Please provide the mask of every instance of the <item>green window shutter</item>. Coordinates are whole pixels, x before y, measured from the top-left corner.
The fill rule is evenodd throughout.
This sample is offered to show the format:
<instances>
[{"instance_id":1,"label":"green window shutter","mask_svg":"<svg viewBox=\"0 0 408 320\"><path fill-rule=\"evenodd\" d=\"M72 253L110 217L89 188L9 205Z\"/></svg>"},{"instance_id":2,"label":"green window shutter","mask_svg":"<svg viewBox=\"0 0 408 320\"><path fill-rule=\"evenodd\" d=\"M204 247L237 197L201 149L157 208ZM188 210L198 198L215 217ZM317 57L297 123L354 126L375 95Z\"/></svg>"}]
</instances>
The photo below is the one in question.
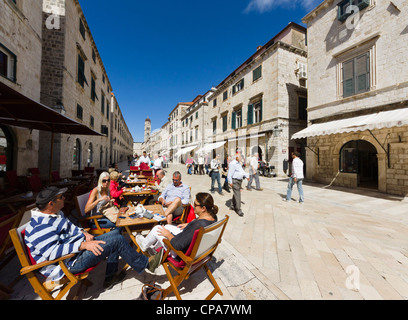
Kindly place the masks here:
<instances>
[{"instance_id":1,"label":"green window shutter","mask_svg":"<svg viewBox=\"0 0 408 320\"><path fill-rule=\"evenodd\" d=\"M368 91L369 89L370 70L369 65L369 55L368 53L363 55L356 58L355 60L356 68L355 66L356 72L356 93L360 93Z\"/></svg>"},{"instance_id":2,"label":"green window shutter","mask_svg":"<svg viewBox=\"0 0 408 320\"><path fill-rule=\"evenodd\" d=\"M354 65L353 60L351 60L344 63L343 64L343 97L347 97L354 94Z\"/></svg>"},{"instance_id":3,"label":"green window shutter","mask_svg":"<svg viewBox=\"0 0 408 320\"><path fill-rule=\"evenodd\" d=\"M78 53L78 81L81 86L84 87L84 81L83 77L84 73L84 62L81 56Z\"/></svg>"},{"instance_id":4,"label":"green window shutter","mask_svg":"<svg viewBox=\"0 0 408 320\"><path fill-rule=\"evenodd\" d=\"M253 124L253 105L251 104L249 105L248 106L247 120L247 124L249 125Z\"/></svg>"},{"instance_id":5,"label":"green window shutter","mask_svg":"<svg viewBox=\"0 0 408 320\"><path fill-rule=\"evenodd\" d=\"M257 80L258 79L262 76L262 66L259 66L259 67L253 70L253 81Z\"/></svg>"},{"instance_id":6,"label":"green window shutter","mask_svg":"<svg viewBox=\"0 0 408 320\"><path fill-rule=\"evenodd\" d=\"M232 129L236 129L236 112L234 112L236 111L232 112L231 127Z\"/></svg>"},{"instance_id":7,"label":"green window shutter","mask_svg":"<svg viewBox=\"0 0 408 320\"><path fill-rule=\"evenodd\" d=\"M261 100L260 103L260 112L259 116L260 114L259 120L261 123L263 116L263 100Z\"/></svg>"}]
</instances>

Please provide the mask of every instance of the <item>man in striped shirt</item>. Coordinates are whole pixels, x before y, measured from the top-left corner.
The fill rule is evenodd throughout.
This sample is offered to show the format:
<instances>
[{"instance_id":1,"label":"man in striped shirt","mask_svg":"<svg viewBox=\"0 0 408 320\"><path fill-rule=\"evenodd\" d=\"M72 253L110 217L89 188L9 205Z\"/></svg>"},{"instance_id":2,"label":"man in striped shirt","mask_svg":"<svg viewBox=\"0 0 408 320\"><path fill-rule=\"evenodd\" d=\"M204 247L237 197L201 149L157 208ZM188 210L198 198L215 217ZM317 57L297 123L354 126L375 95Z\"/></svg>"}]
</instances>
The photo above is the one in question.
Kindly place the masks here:
<instances>
[{"instance_id":1,"label":"man in striped shirt","mask_svg":"<svg viewBox=\"0 0 408 320\"><path fill-rule=\"evenodd\" d=\"M118 231L112 231L97 237L74 225L70 220L66 219L62 211L65 199L64 194L68 188L59 189L55 187L48 187L40 192L36 199L37 208L33 209L31 219L26 228L25 242L30 251L33 258L37 263L56 259L71 253L77 254L66 262L68 269L74 274L80 273L94 266L107 257L104 288L111 287L124 278L124 274L117 275L119 255L137 272L142 273L147 267L152 273L161 262L163 251L149 259L145 256L135 251ZM58 281L64 277L64 273L58 264L43 267L40 271L49 280Z\"/></svg>"}]
</instances>

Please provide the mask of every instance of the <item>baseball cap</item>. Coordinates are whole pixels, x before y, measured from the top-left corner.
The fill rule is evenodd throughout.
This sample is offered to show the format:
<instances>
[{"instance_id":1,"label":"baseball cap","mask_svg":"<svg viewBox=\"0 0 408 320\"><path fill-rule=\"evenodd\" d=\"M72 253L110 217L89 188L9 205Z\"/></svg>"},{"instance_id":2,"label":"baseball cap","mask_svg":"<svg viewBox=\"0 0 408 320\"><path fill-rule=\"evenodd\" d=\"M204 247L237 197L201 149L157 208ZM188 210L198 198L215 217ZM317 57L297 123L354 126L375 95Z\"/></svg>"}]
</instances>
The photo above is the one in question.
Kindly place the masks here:
<instances>
[{"instance_id":1,"label":"baseball cap","mask_svg":"<svg viewBox=\"0 0 408 320\"><path fill-rule=\"evenodd\" d=\"M56 198L57 195L65 193L68 189L69 188L61 188L61 189L54 186L50 186L52 187L48 187L43 190L39 192L38 196L37 194L36 203L38 205L42 205L46 204Z\"/></svg>"}]
</instances>

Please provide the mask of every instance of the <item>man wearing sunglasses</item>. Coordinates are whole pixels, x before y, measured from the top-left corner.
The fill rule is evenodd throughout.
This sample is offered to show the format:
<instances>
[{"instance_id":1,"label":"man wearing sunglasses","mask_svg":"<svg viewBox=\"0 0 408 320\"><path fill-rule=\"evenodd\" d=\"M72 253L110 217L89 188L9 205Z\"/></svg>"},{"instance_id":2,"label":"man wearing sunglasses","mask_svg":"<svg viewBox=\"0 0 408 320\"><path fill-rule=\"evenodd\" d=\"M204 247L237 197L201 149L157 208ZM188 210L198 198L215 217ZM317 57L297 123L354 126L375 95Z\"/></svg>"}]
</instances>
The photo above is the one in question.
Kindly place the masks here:
<instances>
[{"instance_id":1,"label":"man wearing sunglasses","mask_svg":"<svg viewBox=\"0 0 408 320\"><path fill-rule=\"evenodd\" d=\"M176 170L173 174L172 183L167 186L161 195L157 200L166 208L165 213L166 219L168 224L171 224L173 220L173 217L181 216L185 206L189 205L190 197L190 189L187 185L183 185L181 181L181 173Z\"/></svg>"}]
</instances>

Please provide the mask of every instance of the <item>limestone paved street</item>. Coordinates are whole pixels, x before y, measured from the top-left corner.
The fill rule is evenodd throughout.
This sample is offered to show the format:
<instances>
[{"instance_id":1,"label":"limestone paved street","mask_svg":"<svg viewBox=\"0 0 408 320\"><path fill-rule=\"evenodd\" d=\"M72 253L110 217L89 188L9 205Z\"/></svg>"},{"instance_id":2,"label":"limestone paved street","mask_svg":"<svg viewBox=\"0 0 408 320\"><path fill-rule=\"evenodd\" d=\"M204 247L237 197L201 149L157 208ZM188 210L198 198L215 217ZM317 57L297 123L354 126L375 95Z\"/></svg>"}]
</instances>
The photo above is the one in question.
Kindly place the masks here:
<instances>
[{"instance_id":1,"label":"limestone paved street","mask_svg":"<svg viewBox=\"0 0 408 320\"><path fill-rule=\"evenodd\" d=\"M261 191L242 189L242 196L244 217L240 217L226 206L226 202L232 197L232 193L213 194L221 218L227 213L230 217L223 239L210 266L224 294L216 295L214 299L242 300L331 299L345 300L350 299L408 299L408 199L361 189L348 190L304 182L305 204L281 201L286 192L287 179L261 177ZM156 283L164 287L169 284L162 266L154 274L147 272L141 275L129 269L125 280L108 291L102 292L104 264L100 264L88 278L95 284L85 293L83 299L133 299L138 296L143 283ZM203 299L210 292L212 287L204 272L200 272L189 278L181 292L183 299ZM197 192L210 192L210 180L209 176L187 175L184 165L171 165L167 170L168 174L180 169L183 182L192 188L193 197ZM26 279L22 279L14 288L12 299L38 299ZM8 283L18 264L15 259L0 273L0 282ZM296 201L298 194L295 187L291 197ZM118 169L127 170L123 162ZM172 294L169 299L176 299Z\"/></svg>"}]
</instances>

